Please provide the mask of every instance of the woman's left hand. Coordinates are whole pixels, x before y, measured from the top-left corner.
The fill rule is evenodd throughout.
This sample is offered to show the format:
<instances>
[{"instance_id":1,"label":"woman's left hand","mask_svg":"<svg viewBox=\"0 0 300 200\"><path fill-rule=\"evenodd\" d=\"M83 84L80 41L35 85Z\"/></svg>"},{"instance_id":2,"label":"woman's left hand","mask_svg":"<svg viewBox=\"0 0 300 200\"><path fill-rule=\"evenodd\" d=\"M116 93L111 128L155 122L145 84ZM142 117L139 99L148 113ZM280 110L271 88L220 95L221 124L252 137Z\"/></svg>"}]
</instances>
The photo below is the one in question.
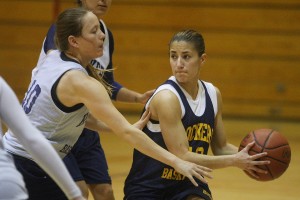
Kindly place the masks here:
<instances>
[{"instance_id":1,"label":"woman's left hand","mask_svg":"<svg viewBox=\"0 0 300 200\"><path fill-rule=\"evenodd\" d=\"M148 108L143 114L139 120L138 122L137 120L137 122L133 124L133 126L141 130L143 129L149 120L150 118L150 112Z\"/></svg>"}]
</instances>

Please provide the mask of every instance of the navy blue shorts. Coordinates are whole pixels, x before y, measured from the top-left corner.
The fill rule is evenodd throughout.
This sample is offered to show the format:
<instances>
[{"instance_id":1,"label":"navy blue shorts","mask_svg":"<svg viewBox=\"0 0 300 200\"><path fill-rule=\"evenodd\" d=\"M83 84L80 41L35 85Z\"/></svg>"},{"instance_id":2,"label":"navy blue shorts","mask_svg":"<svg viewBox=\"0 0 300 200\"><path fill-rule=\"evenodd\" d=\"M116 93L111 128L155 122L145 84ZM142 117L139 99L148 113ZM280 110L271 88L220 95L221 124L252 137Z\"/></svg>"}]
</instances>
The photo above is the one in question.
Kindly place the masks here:
<instances>
[{"instance_id":1,"label":"navy blue shorts","mask_svg":"<svg viewBox=\"0 0 300 200\"><path fill-rule=\"evenodd\" d=\"M29 159L20 156L14 155L13 155L16 167L22 175L24 179L25 185L27 189L29 197L30 200L68 200L64 193L62 191L47 173L43 170L33 161Z\"/></svg>"},{"instance_id":2,"label":"navy blue shorts","mask_svg":"<svg viewBox=\"0 0 300 200\"><path fill-rule=\"evenodd\" d=\"M98 133L85 128L80 137L72 149L70 153L63 160L69 171L71 175L75 181L85 180L87 184L92 184L111 183L111 179L108 173L108 168L104 152L100 144L100 139ZM38 166L35 162L31 160L17 155L13 155L15 162L16 167L20 172L23 176L25 184L29 194L30 200L67 200L67 198L62 191L47 173Z\"/></svg>"},{"instance_id":3,"label":"navy blue shorts","mask_svg":"<svg viewBox=\"0 0 300 200\"><path fill-rule=\"evenodd\" d=\"M178 184L177 186L170 188L166 194L165 193L164 199L169 200L181 200L185 199L189 196L192 195L197 196L205 200L212 200L212 197L211 192L208 187L209 186L203 187L200 185L197 187L193 186L195 185L187 184Z\"/></svg>"},{"instance_id":4,"label":"navy blue shorts","mask_svg":"<svg viewBox=\"0 0 300 200\"><path fill-rule=\"evenodd\" d=\"M125 185L126 186L124 191L125 195L123 200L159 200L184 200L191 195L199 197L205 200L212 200L211 192L207 184L204 184L198 181L198 187L195 187L188 179L184 180L184 181L169 185L159 184L154 186L152 185L147 186L147 184L141 185L140 182L136 181L134 183Z\"/></svg>"},{"instance_id":5,"label":"navy blue shorts","mask_svg":"<svg viewBox=\"0 0 300 200\"><path fill-rule=\"evenodd\" d=\"M86 184L97 184L106 183L111 184L111 178L108 172L108 167L105 155L102 147L100 143L100 138L97 132L86 129L84 129L81 135L69 154L63 159L64 162L74 180L77 181L85 180Z\"/></svg>"}]
</instances>

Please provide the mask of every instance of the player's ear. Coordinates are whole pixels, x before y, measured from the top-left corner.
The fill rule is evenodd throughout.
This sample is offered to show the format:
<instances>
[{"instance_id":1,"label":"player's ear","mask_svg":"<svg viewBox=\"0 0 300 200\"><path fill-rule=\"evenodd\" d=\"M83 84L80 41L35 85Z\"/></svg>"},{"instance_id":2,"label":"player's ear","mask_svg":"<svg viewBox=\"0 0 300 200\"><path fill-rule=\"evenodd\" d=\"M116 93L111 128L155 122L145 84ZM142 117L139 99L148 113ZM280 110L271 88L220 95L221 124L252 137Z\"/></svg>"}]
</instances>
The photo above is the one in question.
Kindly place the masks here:
<instances>
[{"instance_id":1,"label":"player's ear","mask_svg":"<svg viewBox=\"0 0 300 200\"><path fill-rule=\"evenodd\" d=\"M201 63L204 64L207 58L207 54L205 53L202 54L200 60L201 58Z\"/></svg>"},{"instance_id":2,"label":"player's ear","mask_svg":"<svg viewBox=\"0 0 300 200\"><path fill-rule=\"evenodd\" d=\"M72 46L78 48L78 44L77 40L75 36L70 35L68 38L68 41L71 47Z\"/></svg>"}]
</instances>

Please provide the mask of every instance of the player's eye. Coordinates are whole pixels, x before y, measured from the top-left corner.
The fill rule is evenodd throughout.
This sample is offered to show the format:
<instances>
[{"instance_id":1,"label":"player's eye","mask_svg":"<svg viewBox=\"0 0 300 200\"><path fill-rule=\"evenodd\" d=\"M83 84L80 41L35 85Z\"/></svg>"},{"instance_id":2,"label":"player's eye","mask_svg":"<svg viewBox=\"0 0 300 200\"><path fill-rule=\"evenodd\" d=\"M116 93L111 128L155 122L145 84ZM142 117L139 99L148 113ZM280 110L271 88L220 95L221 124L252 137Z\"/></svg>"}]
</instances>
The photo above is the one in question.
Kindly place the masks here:
<instances>
[{"instance_id":1,"label":"player's eye","mask_svg":"<svg viewBox=\"0 0 300 200\"><path fill-rule=\"evenodd\" d=\"M174 55L170 55L170 58L174 59L173 60L177 59L177 56L173 54Z\"/></svg>"}]
</instances>

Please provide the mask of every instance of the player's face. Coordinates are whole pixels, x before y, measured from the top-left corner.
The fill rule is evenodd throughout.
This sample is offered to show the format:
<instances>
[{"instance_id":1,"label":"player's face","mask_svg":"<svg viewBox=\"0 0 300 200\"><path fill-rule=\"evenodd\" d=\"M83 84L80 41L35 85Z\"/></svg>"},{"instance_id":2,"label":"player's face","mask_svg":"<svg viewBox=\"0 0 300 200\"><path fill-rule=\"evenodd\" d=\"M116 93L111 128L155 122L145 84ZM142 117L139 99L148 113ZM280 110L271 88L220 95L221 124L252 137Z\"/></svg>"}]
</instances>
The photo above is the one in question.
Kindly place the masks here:
<instances>
[{"instance_id":1,"label":"player's face","mask_svg":"<svg viewBox=\"0 0 300 200\"><path fill-rule=\"evenodd\" d=\"M82 6L91 11L99 18L107 13L107 12L111 5L112 0L82 0Z\"/></svg>"},{"instance_id":2,"label":"player's face","mask_svg":"<svg viewBox=\"0 0 300 200\"><path fill-rule=\"evenodd\" d=\"M186 83L187 82L192 81L196 81L199 79L200 67L203 62L203 57L199 57L198 53L194 47L194 45L188 42L182 41L174 41L170 46L170 50L169 55L170 63L172 70L173 74L176 78L178 82Z\"/></svg>"},{"instance_id":3,"label":"player's face","mask_svg":"<svg viewBox=\"0 0 300 200\"><path fill-rule=\"evenodd\" d=\"M77 39L78 43L79 51L81 55L82 58L91 59L93 59L99 57L103 55L103 43L105 36L102 31L101 32L100 25L98 19L92 12L88 12L86 16L83 18L82 22L83 24L82 35Z\"/></svg>"}]
</instances>

